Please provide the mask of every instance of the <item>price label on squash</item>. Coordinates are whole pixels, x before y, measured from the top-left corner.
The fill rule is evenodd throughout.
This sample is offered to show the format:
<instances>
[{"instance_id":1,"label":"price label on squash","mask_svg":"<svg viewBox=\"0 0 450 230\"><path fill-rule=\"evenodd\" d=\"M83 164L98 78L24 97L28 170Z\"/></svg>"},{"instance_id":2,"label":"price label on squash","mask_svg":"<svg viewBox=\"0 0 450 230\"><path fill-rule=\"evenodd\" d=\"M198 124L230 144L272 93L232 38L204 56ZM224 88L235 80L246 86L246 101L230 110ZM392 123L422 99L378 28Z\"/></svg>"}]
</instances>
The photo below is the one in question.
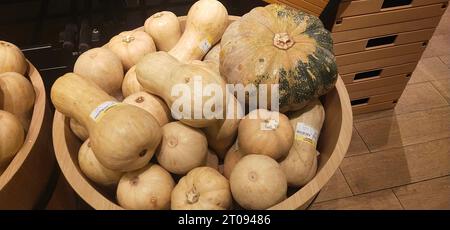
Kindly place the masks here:
<instances>
[{"instance_id":1,"label":"price label on squash","mask_svg":"<svg viewBox=\"0 0 450 230\"><path fill-rule=\"evenodd\" d=\"M95 122L99 121L104 114L110 109L118 105L119 105L119 103L114 101L108 101L101 104L91 112L90 116Z\"/></svg>"},{"instance_id":2,"label":"price label on squash","mask_svg":"<svg viewBox=\"0 0 450 230\"><path fill-rule=\"evenodd\" d=\"M319 135L318 131L314 128L304 123L297 123L296 128L295 134L295 138L296 140L305 142L313 145L316 146L317 144L318 139Z\"/></svg>"},{"instance_id":3,"label":"price label on squash","mask_svg":"<svg viewBox=\"0 0 450 230\"><path fill-rule=\"evenodd\" d=\"M204 39L204 40L200 42L199 46L200 50L204 53L203 54L209 53L208 52L212 46L209 40L210 39Z\"/></svg>"}]
</instances>

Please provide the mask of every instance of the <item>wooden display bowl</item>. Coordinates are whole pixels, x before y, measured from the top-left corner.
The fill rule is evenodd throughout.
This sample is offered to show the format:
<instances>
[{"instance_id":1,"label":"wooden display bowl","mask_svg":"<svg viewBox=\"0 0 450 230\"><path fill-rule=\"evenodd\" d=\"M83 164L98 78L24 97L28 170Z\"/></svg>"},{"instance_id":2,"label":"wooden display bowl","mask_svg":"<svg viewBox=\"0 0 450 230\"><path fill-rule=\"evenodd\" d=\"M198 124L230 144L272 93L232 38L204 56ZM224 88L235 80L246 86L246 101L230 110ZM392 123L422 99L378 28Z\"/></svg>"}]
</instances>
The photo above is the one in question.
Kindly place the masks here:
<instances>
[{"instance_id":1,"label":"wooden display bowl","mask_svg":"<svg viewBox=\"0 0 450 230\"><path fill-rule=\"evenodd\" d=\"M298 209L306 209L321 189L329 180L338 168L347 151L351 139L352 131L352 110L349 98L348 93L341 78L339 77L335 88L326 95L321 98L323 103L326 114L325 120L318 144L318 149L321 154L319 158L317 175L310 182L282 202L269 209L285 209L289 210ZM84 176L80 169L77 158L78 152L82 143L71 131L69 125L69 119L56 110L53 123L53 141L56 157L60 167L64 175L71 186L80 197L89 205L94 209L107 210L118 210L122 209L115 201L115 191L109 191L97 186ZM181 25L184 29L185 17L180 17ZM230 16L230 23L239 17Z\"/></svg>"},{"instance_id":2,"label":"wooden display bowl","mask_svg":"<svg viewBox=\"0 0 450 230\"><path fill-rule=\"evenodd\" d=\"M0 209L33 209L46 194L48 184L50 180L50 176L56 165L55 158L53 152L51 138L51 113L46 101L46 95L44 85L41 77L39 73L30 62L27 75L33 86L36 94L32 118L28 132L25 139L24 144L0 177Z\"/></svg>"}]
</instances>

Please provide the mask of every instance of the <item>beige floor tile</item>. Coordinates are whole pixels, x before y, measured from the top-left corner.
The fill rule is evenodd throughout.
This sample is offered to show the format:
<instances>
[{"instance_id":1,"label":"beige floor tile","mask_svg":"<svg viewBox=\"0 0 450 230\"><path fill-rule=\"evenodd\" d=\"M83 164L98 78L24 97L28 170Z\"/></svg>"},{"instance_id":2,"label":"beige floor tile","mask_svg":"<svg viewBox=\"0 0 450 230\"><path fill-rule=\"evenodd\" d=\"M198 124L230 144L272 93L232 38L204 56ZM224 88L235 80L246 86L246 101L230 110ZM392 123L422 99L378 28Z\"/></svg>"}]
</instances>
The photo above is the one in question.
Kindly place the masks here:
<instances>
[{"instance_id":1,"label":"beige floor tile","mask_svg":"<svg viewBox=\"0 0 450 230\"><path fill-rule=\"evenodd\" d=\"M436 35L432 37L429 44L431 51L432 52L434 56L440 56L449 55L450 53L450 34L446 34L444 35Z\"/></svg>"},{"instance_id":2,"label":"beige floor tile","mask_svg":"<svg viewBox=\"0 0 450 230\"><path fill-rule=\"evenodd\" d=\"M409 84L417 83L426 81L443 79L450 78L450 70L439 57L432 57L430 58L422 58L419 62L409 82Z\"/></svg>"},{"instance_id":3,"label":"beige floor tile","mask_svg":"<svg viewBox=\"0 0 450 230\"><path fill-rule=\"evenodd\" d=\"M428 109L444 106L448 104L444 97L436 90L430 82L426 82L424 83L420 83L407 86L402 95L395 109L395 113L398 115L400 114L423 110ZM450 80L450 76L448 79Z\"/></svg>"},{"instance_id":4,"label":"beige floor tile","mask_svg":"<svg viewBox=\"0 0 450 230\"><path fill-rule=\"evenodd\" d=\"M393 189L393 191L396 195L402 205L405 209L414 210L432 210L441 209L450 210L450 176L445 176L447 177L438 178L422 182L420 182L400 187Z\"/></svg>"},{"instance_id":5,"label":"beige floor tile","mask_svg":"<svg viewBox=\"0 0 450 230\"><path fill-rule=\"evenodd\" d=\"M450 139L443 139L430 142L382 151L364 155L345 158L341 165L341 169L344 176L354 194L360 194L404 185L443 176L450 174Z\"/></svg>"},{"instance_id":6,"label":"beige floor tile","mask_svg":"<svg viewBox=\"0 0 450 230\"><path fill-rule=\"evenodd\" d=\"M435 35L433 36L440 35L450 34L450 15L449 13L445 13L442 17L441 20L438 25L434 34ZM447 8L446 12L449 12Z\"/></svg>"},{"instance_id":7,"label":"beige floor tile","mask_svg":"<svg viewBox=\"0 0 450 230\"><path fill-rule=\"evenodd\" d=\"M346 156L350 156L362 154L369 153L369 151L366 145L355 129L353 127L353 130L351 142L348 150Z\"/></svg>"},{"instance_id":8,"label":"beige floor tile","mask_svg":"<svg viewBox=\"0 0 450 230\"><path fill-rule=\"evenodd\" d=\"M329 181L322 189L318 195L314 202L315 203L331 200L336 199L352 196L353 195L345 179L340 170L339 168Z\"/></svg>"},{"instance_id":9,"label":"beige floor tile","mask_svg":"<svg viewBox=\"0 0 450 230\"><path fill-rule=\"evenodd\" d=\"M438 57L442 60L441 61L445 63L450 70L450 55L445 55L447 56L442 56Z\"/></svg>"},{"instance_id":10,"label":"beige floor tile","mask_svg":"<svg viewBox=\"0 0 450 230\"><path fill-rule=\"evenodd\" d=\"M436 88L443 97L450 103L450 79L442 79L444 80L432 81L433 86L436 87Z\"/></svg>"},{"instance_id":11,"label":"beige floor tile","mask_svg":"<svg viewBox=\"0 0 450 230\"><path fill-rule=\"evenodd\" d=\"M404 114L365 121L355 123L354 126L366 144L371 152L376 151L413 144L422 143L434 140L446 138L450 136L450 107L446 106L446 107Z\"/></svg>"},{"instance_id":12,"label":"beige floor tile","mask_svg":"<svg viewBox=\"0 0 450 230\"><path fill-rule=\"evenodd\" d=\"M389 188L389 190L380 191L362 195L324 202L320 203L316 203L312 205L310 209L315 210L400 210L403 208L393 192Z\"/></svg>"}]
</instances>

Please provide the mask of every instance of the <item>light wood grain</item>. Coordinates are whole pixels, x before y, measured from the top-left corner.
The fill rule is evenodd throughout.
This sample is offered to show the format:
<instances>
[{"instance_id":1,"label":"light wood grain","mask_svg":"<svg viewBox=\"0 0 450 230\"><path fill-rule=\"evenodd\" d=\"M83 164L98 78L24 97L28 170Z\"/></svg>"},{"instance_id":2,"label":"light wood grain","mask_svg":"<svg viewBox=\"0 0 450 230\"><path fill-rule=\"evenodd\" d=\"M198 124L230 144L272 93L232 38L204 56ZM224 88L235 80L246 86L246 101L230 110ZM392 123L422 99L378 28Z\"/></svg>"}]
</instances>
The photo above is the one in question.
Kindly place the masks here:
<instances>
[{"instance_id":1,"label":"light wood grain","mask_svg":"<svg viewBox=\"0 0 450 230\"><path fill-rule=\"evenodd\" d=\"M446 34L444 35L437 35L432 37L432 39L430 39L429 47L433 56L439 56L450 55L450 47L447 45L450 44L450 34Z\"/></svg>"},{"instance_id":2,"label":"light wood grain","mask_svg":"<svg viewBox=\"0 0 450 230\"><path fill-rule=\"evenodd\" d=\"M411 78L410 84L427 81L430 81L444 79L450 79L450 70L440 58L436 57L433 57L429 58L424 58L420 60Z\"/></svg>"},{"instance_id":3,"label":"light wood grain","mask_svg":"<svg viewBox=\"0 0 450 230\"><path fill-rule=\"evenodd\" d=\"M439 35L450 34L450 11L449 9L450 7L447 7L447 9L443 16L442 17L440 22L437 28L436 29L435 35Z\"/></svg>"},{"instance_id":4,"label":"light wood grain","mask_svg":"<svg viewBox=\"0 0 450 230\"><path fill-rule=\"evenodd\" d=\"M341 165L341 169L351 189L355 194L359 194L389 188L443 176L450 174L450 139L442 139L429 142L412 145L353 157L345 158Z\"/></svg>"},{"instance_id":5,"label":"light wood grain","mask_svg":"<svg viewBox=\"0 0 450 230\"><path fill-rule=\"evenodd\" d=\"M350 188L346 182L344 177L341 172L339 168L328 182L322 189L313 203L317 203L326 201L336 199L352 196L353 194L350 189Z\"/></svg>"},{"instance_id":6,"label":"light wood grain","mask_svg":"<svg viewBox=\"0 0 450 230\"><path fill-rule=\"evenodd\" d=\"M392 102L393 101L389 101L387 102L383 102L375 104L355 107L351 108L353 109L353 114L357 117L361 115L370 114L375 113L373 112L378 112L382 111L383 112L387 112L391 111L391 109L395 107L396 103Z\"/></svg>"},{"instance_id":7,"label":"light wood grain","mask_svg":"<svg viewBox=\"0 0 450 230\"><path fill-rule=\"evenodd\" d=\"M397 84L393 84L388 81L389 82L385 82L384 86L378 87L369 87L367 86L371 86L366 83L363 90L356 90L351 92L351 98L363 98L378 95L395 92L400 92L404 90L407 84L407 79L400 79L400 82L404 82L403 83ZM396 81L399 81L398 78Z\"/></svg>"},{"instance_id":8,"label":"light wood grain","mask_svg":"<svg viewBox=\"0 0 450 230\"><path fill-rule=\"evenodd\" d=\"M424 83L420 83L407 86L404 91L395 109L396 114L400 114L412 112L446 106L448 104L444 97L441 96L438 91L434 88L430 82L426 82Z\"/></svg>"},{"instance_id":9,"label":"light wood grain","mask_svg":"<svg viewBox=\"0 0 450 230\"><path fill-rule=\"evenodd\" d=\"M394 194L395 193L403 207L410 210L450 210L450 176L445 176L447 177L438 178L427 181L412 184L393 189Z\"/></svg>"},{"instance_id":10,"label":"light wood grain","mask_svg":"<svg viewBox=\"0 0 450 230\"><path fill-rule=\"evenodd\" d=\"M449 69L450 69L450 55L444 55L446 56L441 56L439 57L442 62L446 64Z\"/></svg>"},{"instance_id":11,"label":"light wood grain","mask_svg":"<svg viewBox=\"0 0 450 230\"><path fill-rule=\"evenodd\" d=\"M338 168L347 151L351 139L352 131L352 116L351 107L348 94L340 76L337 81L335 89L331 90L328 94L321 98L326 114L332 114L325 117L325 121L318 144L318 149L321 154L318 163L318 171L315 177L306 185L282 202L269 209L305 209L316 196L320 190L330 179ZM62 171L67 180L76 193L94 209L122 209L114 201L113 197L109 196L95 187L83 175L79 168L77 161L77 154L81 143L70 130L67 119L61 113L56 112L54 117L53 126L53 139L56 157ZM185 23L185 17L180 17L182 28ZM230 23L238 18L236 17L230 17Z\"/></svg>"},{"instance_id":12,"label":"light wood grain","mask_svg":"<svg viewBox=\"0 0 450 230\"><path fill-rule=\"evenodd\" d=\"M433 86L439 91L439 93L448 101L446 102L450 103L450 79L442 79L444 80L432 81Z\"/></svg>"},{"instance_id":13,"label":"light wood grain","mask_svg":"<svg viewBox=\"0 0 450 230\"><path fill-rule=\"evenodd\" d=\"M346 157L351 156L369 153L369 151L366 145L356 130L357 129L353 129L352 137L351 141Z\"/></svg>"},{"instance_id":14,"label":"light wood grain","mask_svg":"<svg viewBox=\"0 0 450 230\"><path fill-rule=\"evenodd\" d=\"M353 73L346 74L341 76L344 81L345 84L348 84L370 80L376 78L390 77L391 76L405 74L412 74L416 67L418 63L419 62L413 62L409 63L398 65L382 67L377 69L370 69L370 70ZM359 73L362 73L370 71L375 71L377 70L381 70L381 73L378 75L373 77L355 80L354 81L355 76Z\"/></svg>"},{"instance_id":15,"label":"light wood grain","mask_svg":"<svg viewBox=\"0 0 450 230\"><path fill-rule=\"evenodd\" d=\"M387 190L366 194L335 200L319 203L313 204L311 207L312 210L400 210L403 208L393 192L389 189Z\"/></svg>"},{"instance_id":16,"label":"light wood grain","mask_svg":"<svg viewBox=\"0 0 450 230\"><path fill-rule=\"evenodd\" d=\"M438 139L446 138L450 136L450 107L448 107L434 109L399 115L392 117L387 117L354 123L355 127L367 145L370 151L376 151L408 145L422 143Z\"/></svg>"},{"instance_id":17,"label":"light wood grain","mask_svg":"<svg viewBox=\"0 0 450 230\"><path fill-rule=\"evenodd\" d=\"M29 63L28 76L31 82L34 87L36 96L31 123L24 144L5 171L0 177L0 209L31 209L35 207L41 198L46 189L51 173L55 166L55 159L52 149L50 129L51 125L51 120L49 108L46 101L46 97L44 85L40 75L31 63Z\"/></svg>"},{"instance_id":18,"label":"light wood grain","mask_svg":"<svg viewBox=\"0 0 450 230\"><path fill-rule=\"evenodd\" d=\"M378 88L383 88L387 86L398 85L406 85L409 80L408 74L406 73L404 74L398 75L381 78L372 78L364 81L360 81L353 83L347 84L346 86L349 93L352 98L358 98L362 97L358 94L358 96L354 96L353 93L357 94L358 92L362 91L366 92L366 91ZM383 94L378 92L375 94L367 94L363 96L370 96L372 95Z\"/></svg>"}]
</instances>

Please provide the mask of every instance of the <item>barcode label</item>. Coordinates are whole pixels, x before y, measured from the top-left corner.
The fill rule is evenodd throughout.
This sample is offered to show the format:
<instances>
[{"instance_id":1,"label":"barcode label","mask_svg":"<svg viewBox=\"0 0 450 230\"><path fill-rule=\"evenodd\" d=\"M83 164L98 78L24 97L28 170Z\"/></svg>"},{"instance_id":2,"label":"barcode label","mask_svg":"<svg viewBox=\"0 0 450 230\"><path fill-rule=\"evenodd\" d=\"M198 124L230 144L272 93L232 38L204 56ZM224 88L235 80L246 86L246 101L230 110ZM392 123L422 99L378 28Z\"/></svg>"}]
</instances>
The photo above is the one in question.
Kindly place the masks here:
<instances>
[{"instance_id":1,"label":"barcode label","mask_svg":"<svg viewBox=\"0 0 450 230\"><path fill-rule=\"evenodd\" d=\"M318 131L312 127L304 123L297 123L296 127L295 138L297 140L306 142L311 144L315 146L317 145L317 143L319 135Z\"/></svg>"},{"instance_id":2,"label":"barcode label","mask_svg":"<svg viewBox=\"0 0 450 230\"><path fill-rule=\"evenodd\" d=\"M201 43L200 41L199 47L203 53L204 54L208 53L208 52L212 46L208 39L204 39Z\"/></svg>"},{"instance_id":3,"label":"barcode label","mask_svg":"<svg viewBox=\"0 0 450 230\"><path fill-rule=\"evenodd\" d=\"M96 121L100 120L104 113L110 109L111 108L119 104L118 102L112 101L108 101L101 104L91 112L90 117L95 121Z\"/></svg>"}]
</instances>

